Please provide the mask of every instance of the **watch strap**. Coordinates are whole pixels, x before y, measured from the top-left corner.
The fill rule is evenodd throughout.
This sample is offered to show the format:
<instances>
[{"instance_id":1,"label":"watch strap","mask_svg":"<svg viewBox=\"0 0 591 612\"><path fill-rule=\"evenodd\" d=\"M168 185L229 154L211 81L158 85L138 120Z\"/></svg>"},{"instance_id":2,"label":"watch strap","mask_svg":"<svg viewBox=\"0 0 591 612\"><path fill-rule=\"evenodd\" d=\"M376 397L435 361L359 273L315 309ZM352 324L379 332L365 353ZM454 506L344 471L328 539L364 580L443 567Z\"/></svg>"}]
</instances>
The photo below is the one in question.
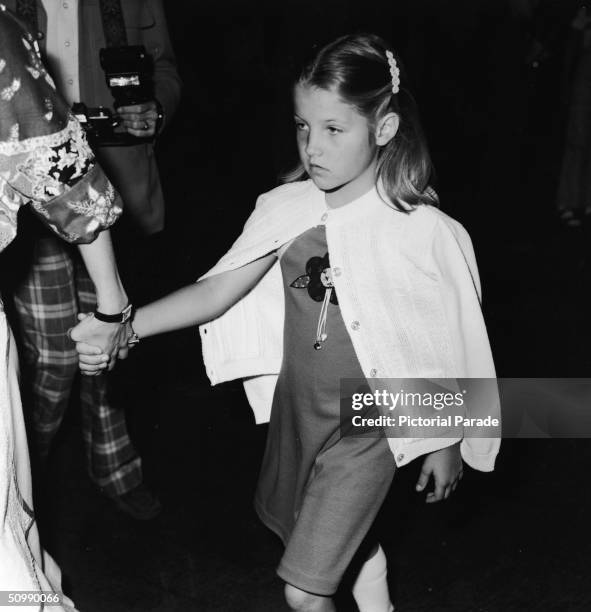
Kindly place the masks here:
<instances>
[{"instance_id":1,"label":"watch strap","mask_svg":"<svg viewBox=\"0 0 591 612\"><path fill-rule=\"evenodd\" d=\"M130 302L120 313L114 314L108 314L102 313L96 309L94 312L94 317L98 320L102 322L109 323L117 323L121 324L125 323L133 318L134 310L133 306Z\"/></svg>"}]
</instances>

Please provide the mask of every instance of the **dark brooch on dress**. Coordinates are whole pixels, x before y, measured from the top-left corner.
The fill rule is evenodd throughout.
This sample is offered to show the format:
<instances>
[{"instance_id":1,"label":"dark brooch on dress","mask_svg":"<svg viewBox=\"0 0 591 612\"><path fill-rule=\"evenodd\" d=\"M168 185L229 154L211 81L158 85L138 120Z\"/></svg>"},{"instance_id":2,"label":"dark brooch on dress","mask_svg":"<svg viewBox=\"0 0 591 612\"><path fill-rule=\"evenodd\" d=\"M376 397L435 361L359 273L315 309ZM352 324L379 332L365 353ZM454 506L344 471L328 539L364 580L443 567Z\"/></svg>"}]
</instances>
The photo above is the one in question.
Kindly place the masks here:
<instances>
[{"instance_id":1,"label":"dark brooch on dress","mask_svg":"<svg viewBox=\"0 0 591 612\"><path fill-rule=\"evenodd\" d=\"M334 287L328 252L322 257L316 256L309 259L306 265L306 274L300 276L293 281L290 286L296 288L307 288L310 297L315 301L319 302L324 300L327 289L331 289ZM330 302L335 305L338 305L338 299L335 291L331 291Z\"/></svg>"},{"instance_id":2,"label":"dark brooch on dress","mask_svg":"<svg viewBox=\"0 0 591 612\"><path fill-rule=\"evenodd\" d=\"M309 259L306 265L306 274L300 276L293 281L290 286L296 288L307 288L309 296L316 302L323 302L317 328L317 334L314 346L315 350L321 350L323 342L327 339L326 326L328 307L329 302L335 305L339 305L333 282L328 253L323 257L316 256Z\"/></svg>"}]
</instances>

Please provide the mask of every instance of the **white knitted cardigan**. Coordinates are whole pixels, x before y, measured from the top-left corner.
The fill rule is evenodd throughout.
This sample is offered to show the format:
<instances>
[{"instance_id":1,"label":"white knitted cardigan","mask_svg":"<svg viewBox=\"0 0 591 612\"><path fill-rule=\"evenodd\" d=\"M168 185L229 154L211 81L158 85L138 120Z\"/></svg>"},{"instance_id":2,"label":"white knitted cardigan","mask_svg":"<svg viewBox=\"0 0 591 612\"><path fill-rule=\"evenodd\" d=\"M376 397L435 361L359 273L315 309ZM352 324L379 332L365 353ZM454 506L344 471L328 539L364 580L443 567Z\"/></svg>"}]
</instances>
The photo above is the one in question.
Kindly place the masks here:
<instances>
[{"instance_id":1,"label":"white knitted cardigan","mask_svg":"<svg viewBox=\"0 0 591 612\"><path fill-rule=\"evenodd\" d=\"M310 180L284 185L260 196L255 209L234 245L203 278L240 267L275 250L313 226L325 224L334 283L342 316L364 375L368 378L495 378L495 370L480 305L480 283L470 237L461 225L434 207L421 205L408 214L396 210L386 204L375 189L343 207L332 209L327 207L324 194ZM219 318L200 327L205 366L212 385L239 377L245 379L245 388L257 422L268 421L273 392L282 361L284 298L280 267L278 261L253 290ZM397 465L404 465L418 456L458 442L459 438L390 438L388 440ZM464 438L461 445L462 456L471 467L485 471L493 469L500 442L499 438ZM494 392L483 412L494 415L499 413L498 395Z\"/></svg>"}]
</instances>

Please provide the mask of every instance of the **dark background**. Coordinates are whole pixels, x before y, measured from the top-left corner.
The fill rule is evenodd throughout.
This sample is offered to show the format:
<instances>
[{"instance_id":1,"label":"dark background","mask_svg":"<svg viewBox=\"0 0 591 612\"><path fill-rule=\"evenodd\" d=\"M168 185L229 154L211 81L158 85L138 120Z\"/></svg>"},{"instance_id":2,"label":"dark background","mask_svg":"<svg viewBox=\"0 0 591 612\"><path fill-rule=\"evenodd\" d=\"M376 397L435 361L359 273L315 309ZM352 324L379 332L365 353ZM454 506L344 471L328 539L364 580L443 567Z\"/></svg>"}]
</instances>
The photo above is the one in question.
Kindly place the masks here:
<instances>
[{"instance_id":1,"label":"dark background","mask_svg":"<svg viewBox=\"0 0 591 612\"><path fill-rule=\"evenodd\" d=\"M309 46L358 29L383 34L404 59L418 101L435 164L442 209L463 223L473 238L483 283L485 314L499 376L589 376L589 228L563 230L555 216L555 195L562 151L568 76L565 70L565 42L577 2L543 0L529 16L526 1L482 0L300 1L256 3L207 1L166 3L170 29L184 86L181 108L157 148L167 196L168 224L157 262L148 262L143 277L128 280L141 302L193 281L220 257L237 236L259 193L275 187L278 173L293 163L295 152L289 94L290 67ZM82 611L284 611L281 582L273 573L282 551L279 542L256 518L250 504L267 428L255 425L238 383L211 389L203 371L197 330L191 329L144 341L114 374L134 439L144 457L145 476L166 507L160 519L142 525L124 517L97 493L86 478L76 409L72 411L53 457L47 502L40 517L44 540L63 568L69 590ZM457 493L446 503L428 507L413 491L420 461L400 470L382 513L383 543L389 557L391 588L399 611L588 610L589 510L591 450L586 440L505 440L495 474L468 473ZM536 68L530 62L533 38L541 40L547 52ZM338 610L355 609L343 593Z\"/></svg>"}]
</instances>

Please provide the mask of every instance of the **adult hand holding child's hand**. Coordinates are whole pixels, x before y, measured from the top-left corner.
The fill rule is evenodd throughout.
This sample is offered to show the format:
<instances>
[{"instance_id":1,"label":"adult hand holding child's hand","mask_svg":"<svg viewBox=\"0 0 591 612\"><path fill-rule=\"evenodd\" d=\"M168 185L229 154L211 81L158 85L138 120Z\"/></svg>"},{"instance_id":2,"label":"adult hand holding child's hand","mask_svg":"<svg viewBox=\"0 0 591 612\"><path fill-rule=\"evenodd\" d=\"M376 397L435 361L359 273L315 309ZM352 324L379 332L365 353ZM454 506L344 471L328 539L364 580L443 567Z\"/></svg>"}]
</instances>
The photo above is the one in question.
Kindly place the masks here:
<instances>
[{"instance_id":1,"label":"adult hand holding child's hand","mask_svg":"<svg viewBox=\"0 0 591 612\"><path fill-rule=\"evenodd\" d=\"M82 374L96 376L106 369L112 370L118 358L122 359L126 358L129 350L127 343L131 334L129 324L105 323L97 319L90 313L78 315L79 323L70 332L70 337L76 344L76 349L79 354L79 366Z\"/></svg>"}]
</instances>

